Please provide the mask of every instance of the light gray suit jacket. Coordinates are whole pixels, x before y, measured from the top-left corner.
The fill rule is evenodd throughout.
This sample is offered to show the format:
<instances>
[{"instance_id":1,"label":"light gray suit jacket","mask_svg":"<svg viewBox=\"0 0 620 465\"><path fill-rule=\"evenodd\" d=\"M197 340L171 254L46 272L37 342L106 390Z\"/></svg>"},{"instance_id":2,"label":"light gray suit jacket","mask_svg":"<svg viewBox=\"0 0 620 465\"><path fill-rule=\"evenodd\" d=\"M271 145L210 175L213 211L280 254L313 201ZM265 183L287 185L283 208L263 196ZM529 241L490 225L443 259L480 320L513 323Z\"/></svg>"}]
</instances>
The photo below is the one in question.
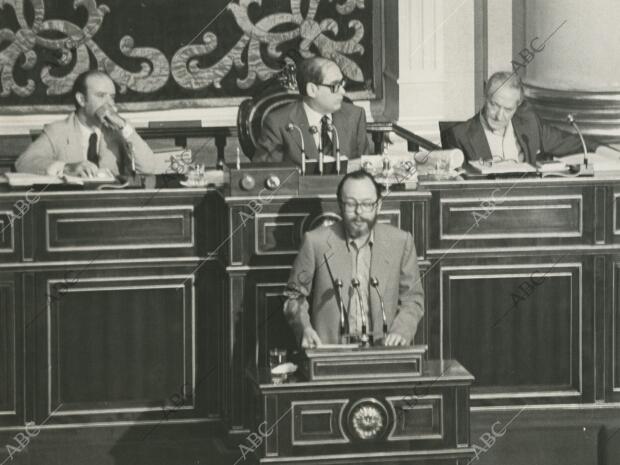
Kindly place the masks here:
<instances>
[{"instance_id":1,"label":"light gray suit jacket","mask_svg":"<svg viewBox=\"0 0 620 465\"><path fill-rule=\"evenodd\" d=\"M18 158L15 163L17 171L45 175L48 167L55 161L62 161L68 163L73 163L85 160L86 149L83 145L81 132L76 114L72 112L65 119L45 125L43 132ZM110 170L114 175L118 175L123 164L129 168L129 162L127 158L125 142L120 134L103 127L102 132L103 136L99 146L99 166ZM153 152L143 139L134 131L127 141L131 144L135 159L137 171L143 173L153 173Z\"/></svg>"},{"instance_id":2,"label":"light gray suit jacket","mask_svg":"<svg viewBox=\"0 0 620 465\"><path fill-rule=\"evenodd\" d=\"M257 143L256 151L253 161L258 162L275 162L290 161L301 166L301 146L300 135L297 130L290 131L286 128L290 122L297 125L302 131L306 155L307 159L318 159L318 149L310 129L309 124L302 100L295 102L268 114L263 123L260 139ZM350 158L358 158L362 155L368 154L369 146L366 131L366 116L363 109L347 102L343 102L341 109L333 114L333 122L338 134L341 154Z\"/></svg>"},{"instance_id":3,"label":"light gray suit jacket","mask_svg":"<svg viewBox=\"0 0 620 465\"><path fill-rule=\"evenodd\" d=\"M329 263L334 277L343 280L342 298L346 309L353 294L351 260L347 247L343 222L339 222L329 226L316 229L305 234L301 248L295 260L287 286L291 290L296 291L307 297L312 296L311 313L307 301L294 307L297 312L285 314L299 342L302 338L304 329L310 325L316 330L323 343L339 343L339 312L332 283L325 261ZM375 224L370 271L370 277L378 278L380 291L384 300L389 333L396 333L404 337L408 342L412 341L424 312L424 297L413 238L411 234L389 225ZM376 340L382 337L382 313L379 299L374 289L370 289L370 328Z\"/></svg>"}]
</instances>

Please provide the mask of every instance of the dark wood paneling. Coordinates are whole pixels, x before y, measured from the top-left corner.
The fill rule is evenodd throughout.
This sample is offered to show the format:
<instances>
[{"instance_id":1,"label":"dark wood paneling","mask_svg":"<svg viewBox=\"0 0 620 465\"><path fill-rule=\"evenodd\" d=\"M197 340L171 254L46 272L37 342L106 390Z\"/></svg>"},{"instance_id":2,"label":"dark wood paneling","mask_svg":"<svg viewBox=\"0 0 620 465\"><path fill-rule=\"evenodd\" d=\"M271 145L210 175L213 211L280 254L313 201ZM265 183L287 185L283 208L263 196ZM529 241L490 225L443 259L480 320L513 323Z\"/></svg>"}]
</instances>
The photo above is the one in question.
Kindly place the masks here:
<instances>
[{"instance_id":1,"label":"dark wood paneling","mask_svg":"<svg viewBox=\"0 0 620 465\"><path fill-rule=\"evenodd\" d=\"M465 233L468 241L495 239L514 239L572 237L580 241L583 229L582 208L582 198L578 195L556 196L555 195L507 198L490 208L491 213L487 214L480 200L463 198L442 200L440 207L441 223L441 240L451 240L458 239Z\"/></svg>"},{"instance_id":2,"label":"dark wood paneling","mask_svg":"<svg viewBox=\"0 0 620 465\"><path fill-rule=\"evenodd\" d=\"M119 208L109 207L101 208L47 209L46 244L48 252L69 251L88 251L106 249L144 249L194 247L193 205L173 205L165 207L133 207Z\"/></svg>"},{"instance_id":3,"label":"dark wood paneling","mask_svg":"<svg viewBox=\"0 0 620 465\"><path fill-rule=\"evenodd\" d=\"M196 279L195 267L100 269L92 265L77 279L68 281L61 272L40 273L37 278L37 299L44 311L30 323L37 331L39 363L38 391L48 393L38 399L37 420L41 421L50 416L57 422L85 422L127 419L138 420L162 420L165 410L172 410L176 419L204 417L209 413L206 399L217 391L216 353L204 353L214 345L207 344L208 326L207 312L218 311L217 292L203 296L213 300L213 306L205 305L197 308L195 279L205 283L200 273ZM209 263L202 272L215 276Z\"/></svg>"},{"instance_id":4,"label":"dark wood paneling","mask_svg":"<svg viewBox=\"0 0 620 465\"><path fill-rule=\"evenodd\" d=\"M267 450L273 458L289 458L289 463L303 463L311 456L318 463L372 463L370 456L381 457L385 463L414 463L413 458L405 455L420 453L428 459L442 453L439 449L456 451L458 441L456 417L469 423L469 411L463 409L468 405L455 401L465 394L470 380L457 379L448 367L430 363L420 377L398 380L384 380L380 385L369 380L359 379L347 381L287 383L280 386L272 386L261 376L261 386L254 385L261 397L261 408L267 427L274 431L267 439ZM353 419L361 406L367 407L368 415L379 413L382 419L373 424L379 425L379 434L375 438L367 440L361 438L355 430ZM471 453L471 449L463 446L460 450L464 457Z\"/></svg>"},{"instance_id":5,"label":"dark wood paneling","mask_svg":"<svg viewBox=\"0 0 620 465\"><path fill-rule=\"evenodd\" d=\"M504 187L472 188L463 191L447 190L439 190L433 193L432 206L433 214L428 218L431 231L430 247L434 249L465 249L499 247L504 248L561 245L592 243L594 239L595 215L592 206L594 202L594 191L578 186L571 190L564 187L522 187L513 185Z\"/></svg>"},{"instance_id":6,"label":"dark wood paneling","mask_svg":"<svg viewBox=\"0 0 620 465\"><path fill-rule=\"evenodd\" d=\"M536 263L503 265L459 266L440 265L444 304L440 310L443 323L444 356L458 358L476 378L472 392L474 405L489 402L511 403L527 395L528 402L556 402L579 401L582 394L582 371L583 356L581 340L584 316L581 302L582 286L582 267L574 264L555 263L553 259L539 258Z\"/></svg>"},{"instance_id":7,"label":"dark wood paneling","mask_svg":"<svg viewBox=\"0 0 620 465\"><path fill-rule=\"evenodd\" d=\"M614 257L612 262L613 272L613 305L610 317L606 321L610 329L607 334L610 342L609 347L610 358L611 362L608 373L608 379L612 379L608 389L608 400L617 402L620 401L620 308L620 257Z\"/></svg>"},{"instance_id":8,"label":"dark wood paneling","mask_svg":"<svg viewBox=\"0 0 620 465\"><path fill-rule=\"evenodd\" d=\"M243 265L260 266L290 265L298 252L304 233L317 227L341 220L341 213L335 200L318 198L298 199L293 197L290 201L253 204L248 203L232 205L229 210L229 220L233 233L230 238L229 251L231 264L237 266ZM419 255L423 254L424 244L423 227L425 210L411 201L385 200L378 221L409 231L420 230L420 238L416 238L416 245Z\"/></svg>"},{"instance_id":9,"label":"dark wood paneling","mask_svg":"<svg viewBox=\"0 0 620 465\"><path fill-rule=\"evenodd\" d=\"M23 319L23 310L20 285L18 275L13 273L3 272L0 276L0 426L9 426L23 424L24 415L23 400L25 395L23 381L24 370L23 347L23 338L20 330Z\"/></svg>"},{"instance_id":10,"label":"dark wood paneling","mask_svg":"<svg viewBox=\"0 0 620 465\"><path fill-rule=\"evenodd\" d=\"M0 202L0 263L17 261L19 258L18 254L21 243L19 235L21 231L21 219L14 214L13 210L13 206L7 202Z\"/></svg>"},{"instance_id":11,"label":"dark wood paneling","mask_svg":"<svg viewBox=\"0 0 620 465\"><path fill-rule=\"evenodd\" d=\"M196 192L182 196L183 192L156 191L151 193L141 193L134 196L114 196L110 194L102 198L91 196L69 196L65 198L45 197L36 205L40 210L33 222L35 250L35 259L44 261L55 260L92 260L108 258L178 257L205 256L222 246L221 198L214 191Z\"/></svg>"}]
</instances>

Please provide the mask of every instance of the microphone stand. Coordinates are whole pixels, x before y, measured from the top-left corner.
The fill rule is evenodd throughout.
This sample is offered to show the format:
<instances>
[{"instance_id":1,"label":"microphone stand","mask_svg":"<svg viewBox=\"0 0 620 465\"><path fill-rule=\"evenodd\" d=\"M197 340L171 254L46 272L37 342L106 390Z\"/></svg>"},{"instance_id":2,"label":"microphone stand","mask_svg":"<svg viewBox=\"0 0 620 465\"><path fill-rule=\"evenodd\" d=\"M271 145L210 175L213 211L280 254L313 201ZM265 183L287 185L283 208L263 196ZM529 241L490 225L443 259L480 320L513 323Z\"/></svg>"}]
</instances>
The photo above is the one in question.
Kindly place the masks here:
<instances>
[{"instance_id":1,"label":"microphone stand","mask_svg":"<svg viewBox=\"0 0 620 465\"><path fill-rule=\"evenodd\" d=\"M318 138L319 140L318 146L319 158L319 174L323 176L323 168L324 160L323 149L320 134ZM313 135L318 133L319 132L317 127L316 126L312 126L311 125L310 130Z\"/></svg>"},{"instance_id":2,"label":"microphone stand","mask_svg":"<svg viewBox=\"0 0 620 465\"><path fill-rule=\"evenodd\" d=\"M576 131L581 143L583 151L584 157L583 166L579 166L579 170L576 175L579 176L593 176L594 172L593 168L589 166L588 162L587 151L587 147L583 136L581 131L576 122L572 114L569 113L567 116L568 121Z\"/></svg>"},{"instance_id":3,"label":"microphone stand","mask_svg":"<svg viewBox=\"0 0 620 465\"><path fill-rule=\"evenodd\" d=\"M339 135L335 126L333 123L330 123L330 128L335 140L336 158L336 174L340 174L341 166L340 156L340 152Z\"/></svg>"},{"instance_id":4,"label":"microphone stand","mask_svg":"<svg viewBox=\"0 0 620 465\"><path fill-rule=\"evenodd\" d=\"M366 315L364 310L363 301L361 294L360 287L360 281L354 277L351 282L351 283L356 292L358 299L358 308L361 313L362 327L361 342L363 347L367 347L369 344L369 338L367 332L367 324Z\"/></svg>"},{"instance_id":5,"label":"microphone stand","mask_svg":"<svg viewBox=\"0 0 620 465\"><path fill-rule=\"evenodd\" d=\"M340 312L340 344L348 344L350 341L350 331L348 319L348 315L346 313L342 299L342 294L343 282L339 279L334 280L335 287L336 297Z\"/></svg>"},{"instance_id":6,"label":"microphone stand","mask_svg":"<svg viewBox=\"0 0 620 465\"><path fill-rule=\"evenodd\" d=\"M294 128L298 131L300 139L301 147L301 159L302 157L301 164L301 172L302 176L304 176L306 172L306 161L305 146L304 142L303 133L300 127L292 123L287 124L287 129L290 133Z\"/></svg>"},{"instance_id":7,"label":"microphone stand","mask_svg":"<svg viewBox=\"0 0 620 465\"><path fill-rule=\"evenodd\" d=\"M385 311L384 302L381 294L379 290L379 282L377 278L371 278L370 283L375 290L378 296L380 303L382 312L383 334L383 341L385 342L387 335L388 330L387 325L387 319Z\"/></svg>"}]
</instances>

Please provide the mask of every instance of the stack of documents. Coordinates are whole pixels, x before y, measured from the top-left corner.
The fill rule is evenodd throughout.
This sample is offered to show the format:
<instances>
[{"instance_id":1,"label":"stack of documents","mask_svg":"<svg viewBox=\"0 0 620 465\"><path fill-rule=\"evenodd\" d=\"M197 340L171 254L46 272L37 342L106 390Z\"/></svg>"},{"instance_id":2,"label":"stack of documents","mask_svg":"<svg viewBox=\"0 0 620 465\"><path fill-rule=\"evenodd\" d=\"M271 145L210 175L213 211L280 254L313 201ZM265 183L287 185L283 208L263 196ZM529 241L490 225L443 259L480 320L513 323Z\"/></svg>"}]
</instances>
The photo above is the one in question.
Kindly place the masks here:
<instances>
[{"instance_id":1,"label":"stack of documents","mask_svg":"<svg viewBox=\"0 0 620 465\"><path fill-rule=\"evenodd\" d=\"M476 160L474 161L468 161L469 165L477 172L485 175L490 174L509 174L513 173L517 174L526 173L536 173L537 171L535 167L527 163L517 162L513 160L490 161Z\"/></svg>"}]
</instances>

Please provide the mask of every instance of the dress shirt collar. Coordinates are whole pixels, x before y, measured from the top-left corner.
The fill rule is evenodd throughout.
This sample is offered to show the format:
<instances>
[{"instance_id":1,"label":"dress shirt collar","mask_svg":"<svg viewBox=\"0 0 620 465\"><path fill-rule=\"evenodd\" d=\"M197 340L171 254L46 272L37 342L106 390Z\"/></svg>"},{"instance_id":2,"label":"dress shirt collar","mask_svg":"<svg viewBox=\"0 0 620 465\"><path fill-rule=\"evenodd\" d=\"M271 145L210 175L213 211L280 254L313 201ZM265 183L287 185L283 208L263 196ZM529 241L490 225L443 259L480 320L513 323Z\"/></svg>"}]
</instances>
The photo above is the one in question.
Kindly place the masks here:
<instances>
[{"instance_id":1,"label":"dress shirt collar","mask_svg":"<svg viewBox=\"0 0 620 465\"><path fill-rule=\"evenodd\" d=\"M370 231L369 237L365 238L360 238L354 239L349 236L345 226L345 232L347 248L350 253L351 246L355 246L356 249L359 250L366 246L367 243L372 249L374 241L374 229Z\"/></svg>"},{"instance_id":2,"label":"dress shirt collar","mask_svg":"<svg viewBox=\"0 0 620 465\"><path fill-rule=\"evenodd\" d=\"M89 127L84 124L76 115L77 125L80 130L82 145L85 149L84 150L84 154L86 154L88 149L89 141L90 137L93 132L97 135L97 146L98 152L101 145L102 132L101 132L100 128L96 127Z\"/></svg>"},{"instance_id":3,"label":"dress shirt collar","mask_svg":"<svg viewBox=\"0 0 620 465\"><path fill-rule=\"evenodd\" d=\"M310 127L315 126L320 133L321 127L321 120L324 115L318 112L313 109L304 101L303 103L303 107L307 117L308 121ZM327 116L333 121L332 115L328 114Z\"/></svg>"}]
</instances>

